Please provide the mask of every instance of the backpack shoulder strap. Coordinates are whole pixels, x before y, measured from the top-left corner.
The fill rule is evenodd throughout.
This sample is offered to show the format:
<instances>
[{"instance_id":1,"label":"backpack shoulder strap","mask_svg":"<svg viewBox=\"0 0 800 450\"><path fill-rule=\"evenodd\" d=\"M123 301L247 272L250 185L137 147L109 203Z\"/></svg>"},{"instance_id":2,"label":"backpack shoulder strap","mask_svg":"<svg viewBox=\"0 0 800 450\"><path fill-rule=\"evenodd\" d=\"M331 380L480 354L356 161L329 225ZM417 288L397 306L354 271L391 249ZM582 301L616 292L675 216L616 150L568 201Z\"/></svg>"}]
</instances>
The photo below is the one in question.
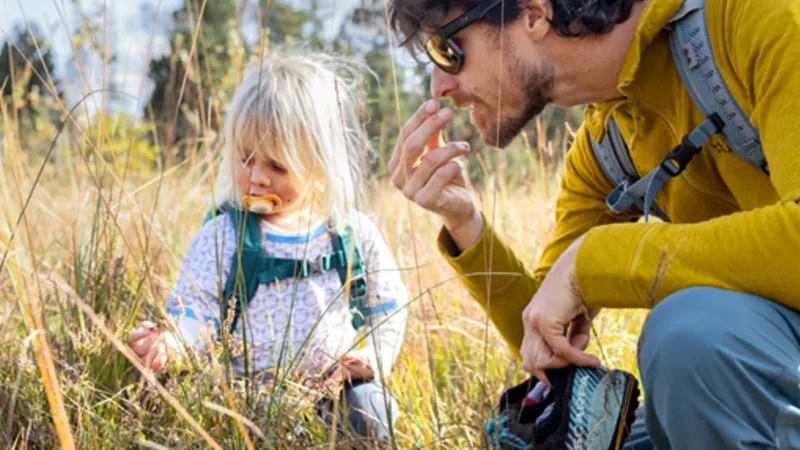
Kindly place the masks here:
<instances>
[{"instance_id":1,"label":"backpack shoulder strap","mask_svg":"<svg viewBox=\"0 0 800 450\"><path fill-rule=\"evenodd\" d=\"M349 227L342 234L333 232L334 252L323 255L313 260L299 260L279 258L265 256L258 215L235 208L229 208L228 212L235 226L237 250L234 254L230 274L226 281L221 311L223 319L231 316L230 332L235 333L240 316L254 296L259 285L292 278L304 278L314 274L326 272L335 268L338 272L343 286L348 286L349 309L353 312L353 325L357 330L365 323L364 318L372 313L367 304L366 294L367 288L360 251ZM229 309L232 304L234 308L232 315Z\"/></svg>"},{"instance_id":2,"label":"backpack shoulder strap","mask_svg":"<svg viewBox=\"0 0 800 450\"><path fill-rule=\"evenodd\" d=\"M341 233L333 231L334 252L313 260L294 260L266 257L264 253L263 241L257 215L237 208L228 208L227 212L232 219L236 233L237 250L234 254L230 274L226 281L221 310L223 321L231 315L229 308L234 307L230 328L231 333L235 332L242 312L254 296L259 284L268 284L280 280L297 277L303 278L315 273L321 273L335 268L338 272L342 285L349 288L347 292L349 303L349 307L353 314L352 326L357 329L364 325L366 317L376 312L367 305L367 287L363 262L354 231L349 226Z\"/></svg>"},{"instance_id":3,"label":"backpack shoulder strap","mask_svg":"<svg viewBox=\"0 0 800 450\"><path fill-rule=\"evenodd\" d=\"M334 247L334 254L341 255L339 259L340 263L337 268L342 284L346 289L349 300L349 307L353 316L352 325L357 330L366 323L365 318L373 313L367 303L367 287L362 257L352 227L348 226L340 233L334 229L333 235Z\"/></svg>"},{"instance_id":4,"label":"backpack shoulder strap","mask_svg":"<svg viewBox=\"0 0 800 450\"><path fill-rule=\"evenodd\" d=\"M611 117L608 123L605 135L601 142L597 143L594 139L590 139L593 152L601 169L611 183L615 186L625 183L631 184L636 181L639 177L634 165L630 157L628 148L622 136L616 121Z\"/></svg>"},{"instance_id":5,"label":"backpack shoulder strap","mask_svg":"<svg viewBox=\"0 0 800 450\"><path fill-rule=\"evenodd\" d=\"M231 207L229 202L226 202L220 205L212 207L207 213L203 221L204 225L215 217L228 211Z\"/></svg>"},{"instance_id":6,"label":"backpack shoulder strap","mask_svg":"<svg viewBox=\"0 0 800 450\"><path fill-rule=\"evenodd\" d=\"M667 222L670 218L656 205L654 201L650 201L647 208L645 207L648 182L640 182L640 178L630 157L629 150L613 116L609 120L604 138L599 143L590 137L590 141L592 149L599 166L607 178L615 188L608 197L606 202L608 207L617 214L621 214L627 211L633 205L647 215L652 214Z\"/></svg>"},{"instance_id":7,"label":"backpack shoulder strap","mask_svg":"<svg viewBox=\"0 0 800 450\"><path fill-rule=\"evenodd\" d=\"M616 187L607 198L607 205L616 213L622 213L632 206L638 207L645 215L645 221L651 212L665 220L670 220L663 212L658 211L654 201L656 195L669 179L680 174L688 163L713 134L719 133L733 152L749 164L769 174L769 170L762 148L758 131L752 124L724 82L715 61L705 20L705 0L685 0L682 6L671 19L666 28L669 32L669 44L676 68L684 85L693 101L707 119L690 133L664 158L659 166L640 179L633 169L627 147L613 118L609 122L605 138L599 143L591 139L592 148L599 165L608 179Z\"/></svg>"},{"instance_id":8,"label":"backpack shoulder strap","mask_svg":"<svg viewBox=\"0 0 800 450\"><path fill-rule=\"evenodd\" d=\"M749 164L769 174L769 170L763 151L758 130L752 124L728 88L720 73L714 57L705 18L705 0L685 0L684 4L672 18L668 26L670 49L678 72L694 103L706 118L715 112L724 124L720 133L730 149Z\"/></svg>"},{"instance_id":9,"label":"backpack shoulder strap","mask_svg":"<svg viewBox=\"0 0 800 450\"><path fill-rule=\"evenodd\" d=\"M250 212L231 207L227 209L235 228L237 250L234 254L230 273L226 281L221 304L221 316L223 323L229 315L229 307L232 302L234 309L230 329L231 334L235 331L241 313L254 296L259 283L258 274L260 267L260 260L264 254L264 249L260 229L258 216Z\"/></svg>"}]
</instances>

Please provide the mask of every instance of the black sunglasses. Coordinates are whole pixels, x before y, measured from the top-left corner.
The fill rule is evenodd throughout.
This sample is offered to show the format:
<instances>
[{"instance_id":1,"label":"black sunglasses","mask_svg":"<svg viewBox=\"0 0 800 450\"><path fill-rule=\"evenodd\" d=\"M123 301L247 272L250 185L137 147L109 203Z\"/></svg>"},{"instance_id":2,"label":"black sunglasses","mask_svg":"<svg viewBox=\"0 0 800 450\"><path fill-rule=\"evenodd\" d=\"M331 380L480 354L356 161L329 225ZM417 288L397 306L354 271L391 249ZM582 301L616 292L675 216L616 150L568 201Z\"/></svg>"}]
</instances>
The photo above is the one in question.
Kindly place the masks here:
<instances>
[{"instance_id":1,"label":"black sunglasses","mask_svg":"<svg viewBox=\"0 0 800 450\"><path fill-rule=\"evenodd\" d=\"M443 26L426 41L424 47L427 54L431 61L439 67L443 71L450 74L456 74L462 69L464 62L464 53L451 38L457 33L472 24L485 18L489 11L501 4L504 0L486 0Z\"/></svg>"}]
</instances>

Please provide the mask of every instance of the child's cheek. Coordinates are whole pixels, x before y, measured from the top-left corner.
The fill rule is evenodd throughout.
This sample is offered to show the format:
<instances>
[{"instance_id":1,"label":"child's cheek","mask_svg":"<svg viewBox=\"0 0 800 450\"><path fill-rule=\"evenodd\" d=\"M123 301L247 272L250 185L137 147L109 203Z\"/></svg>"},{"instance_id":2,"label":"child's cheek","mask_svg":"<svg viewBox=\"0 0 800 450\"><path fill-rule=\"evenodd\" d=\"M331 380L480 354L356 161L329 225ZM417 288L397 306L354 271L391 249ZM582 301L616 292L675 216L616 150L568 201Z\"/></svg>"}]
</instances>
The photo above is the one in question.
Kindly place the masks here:
<instances>
[{"instance_id":1,"label":"child's cheek","mask_svg":"<svg viewBox=\"0 0 800 450\"><path fill-rule=\"evenodd\" d=\"M238 168L237 168L235 172L234 182L236 193L240 196L246 195L249 191L250 178L247 172Z\"/></svg>"}]
</instances>

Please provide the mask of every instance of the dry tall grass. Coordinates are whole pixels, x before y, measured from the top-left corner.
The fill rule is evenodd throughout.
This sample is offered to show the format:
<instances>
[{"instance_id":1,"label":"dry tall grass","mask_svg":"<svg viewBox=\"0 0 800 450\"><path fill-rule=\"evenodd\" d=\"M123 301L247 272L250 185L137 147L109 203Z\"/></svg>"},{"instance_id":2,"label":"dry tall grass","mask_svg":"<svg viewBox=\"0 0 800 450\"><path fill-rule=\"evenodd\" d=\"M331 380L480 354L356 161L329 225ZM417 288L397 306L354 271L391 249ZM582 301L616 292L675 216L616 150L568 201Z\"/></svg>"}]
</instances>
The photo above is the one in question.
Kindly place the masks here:
<instances>
[{"instance_id":1,"label":"dry tall grass","mask_svg":"<svg viewBox=\"0 0 800 450\"><path fill-rule=\"evenodd\" d=\"M329 437L314 415L313 398L287 379L282 400L270 402L271 392L248 393L238 383L225 383L218 366L176 367L159 376L142 376L122 344L131 325L143 317L157 317L180 268L181 256L206 213L212 148L194 160L160 173L121 173L88 150L70 166L47 164L36 184L40 161L32 161L7 133L0 155L0 232L3 263L0 281L0 439L11 448L73 448L117 448L203 448L210 446L234 448L293 448L329 445ZM381 184L366 209L376 221L393 251L414 299L402 354L388 383L402 409L394 434L398 448L480 448L484 419L501 391L525 375L491 325L487 334L485 316L468 296L435 249L436 218L411 205L393 189ZM541 193L556 191L557 174L548 174L546 190L539 178L513 187L498 182L497 191L484 190L479 197L485 211L523 259L533 264L552 227L552 200ZM598 339L606 365L635 370L635 339L643 317L639 312L604 312L597 321Z\"/></svg>"},{"instance_id":2,"label":"dry tall grass","mask_svg":"<svg viewBox=\"0 0 800 450\"><path fill-rule=\"evenodd\" d=\"M152 152L130 153L141 149L140 127L105 116L74 119L58 100L52 106L66 125L63 135L50 122L39 138L54 141L54 153L44 162L42 153L27 148L15 110L2 101L0 109L0 444L12 449L193 448L309 448L348 447L349 435L334 442L315 415L314 396L286 377L270 389L254 390L227 378L227 365L190 361L156 376L145 372L124 345L129 330L139 319L163 317L163 304L178 275L182 256L207 211L211 172L219 146L212 138L182 162L159 165ZM504 389L524 378L519 364L435 250L435 237L440 227L436 218L415 207L379 180L365 209L375 220L396 257L412 296L407 334L399 360L387 383L402 409L391 444L397 448L481 448L485 417ZM564 142L547 143L540 132L533 146L475 160L489 182L476 195L495 226L523 260L533 265L552 228L552 204L559 172L539 165L546 146L564 149ZM639 312L605 312L595 321L598 333L591 346L607 365L635 371L635 341L644 315ZM28 74L48 80L49 74ZM215 135L204 128L202 136Z\"/></svg>"}]
</instances>

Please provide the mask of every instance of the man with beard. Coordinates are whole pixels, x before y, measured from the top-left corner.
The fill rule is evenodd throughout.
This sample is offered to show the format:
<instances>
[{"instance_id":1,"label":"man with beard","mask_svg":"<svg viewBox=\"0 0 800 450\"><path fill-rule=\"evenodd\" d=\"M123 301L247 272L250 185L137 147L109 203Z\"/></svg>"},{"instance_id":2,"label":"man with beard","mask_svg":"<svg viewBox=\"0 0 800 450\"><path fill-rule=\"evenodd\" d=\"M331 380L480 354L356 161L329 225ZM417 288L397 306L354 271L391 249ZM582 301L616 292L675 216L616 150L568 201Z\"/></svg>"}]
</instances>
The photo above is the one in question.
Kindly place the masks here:
<instances>
[{"instance_id":1,"label":"man with beard","mask_svg":"<svg viewBox=\"0 0 800 450\"><path fill-rule=\"evenodd\" d=\"M391 0L388 7L390 26L408 48L424 52L433 62L431 89L434 98L448 98L456 108L472 108L471 119L485 142L504 148L546 104L586 105L584 121L565 160L565 169L555 211L556 226L532 275L497 235L471 198L458 159L470 151L467 142L442 143L440 135L453 113L433 99L426 102L406 121L389 165L395 186L408 198L443 219L438 248L458 273L519 273L523 276L460 277L471 295L489 311L490 318L531 374L546 381L545 370L569 365L599 367L599 359L586 353L591 321L602 308L652 308L640 339L638 361L646 398L644 405L647 431L657 449L800 448L800 278L796 273L800 256L800 127L794 118L800 109L800 1L707 0L699 2L718 70L732 97L758 132L765 162L754 165L744 159L718 134L732 116L703 115L683 83L669 46L671 20L684 9L684 0ZM610 211L612 185L596 156L597 146L616 134L624 142L639 178L650 174L663 189L653 198L649 185L643 209L664 216L668 221L640 221L642 210ZM715 128L706 144L694 138L709 126ZM682 48L688 59L698 48Z\"/></svg>"}]
</instances>

